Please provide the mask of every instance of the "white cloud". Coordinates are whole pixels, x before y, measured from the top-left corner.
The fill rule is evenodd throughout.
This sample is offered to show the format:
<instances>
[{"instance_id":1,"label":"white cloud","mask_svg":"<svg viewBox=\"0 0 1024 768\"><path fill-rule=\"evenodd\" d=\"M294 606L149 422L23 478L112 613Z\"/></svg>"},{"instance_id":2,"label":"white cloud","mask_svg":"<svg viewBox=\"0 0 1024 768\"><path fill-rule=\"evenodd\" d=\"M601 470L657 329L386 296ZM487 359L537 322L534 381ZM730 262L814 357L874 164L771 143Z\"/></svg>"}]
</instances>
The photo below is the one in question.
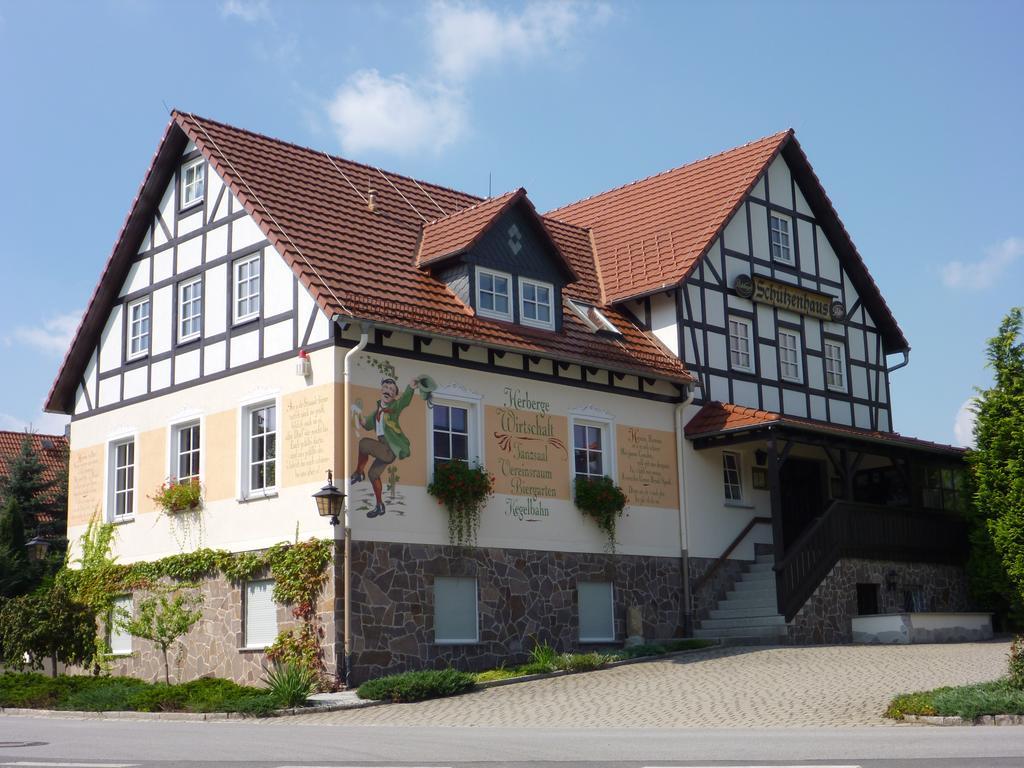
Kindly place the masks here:
<instances>
[{"instance_id":1,"label":"white cloud","mask_svg":"<svg viewBox=\"0 0 1024 768\"><path fill-rule=\"evenodd\" d=\"M973 432L976 416L974 410L975 398L972 397L965 401L960 407L956 415L954 423L954 436L956 444L963 447L975 447L975 438Z\"/></svg>"},{"instance_id":2,"label":"white cloud","mask_svg":"<svg viewBox=\"0 0 1024 768\"><path fill-rule=\"evenodd\" d=\"M5 340L9 344L21 344L29 346L48 354L62 357L70 345L81 318L81 312L71 312L56 315L36 326L17 326Z\"/></svg>"},{"instance_id":3,"label":"white cloud","mask_svg":"<svg viewBox=\"0 0 1024 768\"><path fill-rule=\"evenodd\" d=\"M414 83L402 75L383 77L377 70L369 69L355 72L337 92L328 105L328 114L345 151L352 153L374 150L386 150L405 154L424 149L438 151L461 137L466 129L466 109L462 94L439 83Z\"/></svg>"},{"instance_id":4,"label":"white cloud","mask_svg":"<svg viewBox=\"0 0 1024 768\"><path fill-rule=\"evenodd\" d=\"M437 69L446 78L462 80L472 76L482 66L517 57L533 60L567 46L580 27L589 22L605 23L610 13L607 4L545 1L530 3L518 13L503 13L489 6L440 0L432 4L429 15L431 45Z\"/></svg>"},{"instance_id":5,"label":"white cloud","mask_svg":"<svg viewBox=\"0 0 1024 768\"><path fill-rule=\"evenodd\" d=\"M1012 264L1024 254L1024 239L1011 237L987 249L985 256L976 262L951 261L942 267L942 279L947 287L979 291L992 287Z\"/></svg>"},{"instance_id":6,"label":"white cloud","mask_svg":"<svg viewBox=\"0 0 1024 768\"><path fill-rule=\"evenodd\" d=\"M269 0L225 0L221 5L221 14L226 18L238 18L248 23L272 19Z\"/></svg>"},{"instance_id":7,"label":"white cloud","mask_svg":"<svg viewBox=\"0 0 1024 768\"><path fill-rule=\"evenodd\" d=\"M383 76L375 69L361 69L350 76L326 104L326 112L346 152L377 150L404 153L425 150L437 152L461 138L468 130L469 115L466 82L483 68L511 60L533 62L555 52L565 52L583 27L606 23L612 13L608 3L585 0L537 0L516 11L499 10L480 3L457 0L436 0L426 11L425 22L430 52L424 73L414 78L405 73Z\"/></svg>"}]
</instances>

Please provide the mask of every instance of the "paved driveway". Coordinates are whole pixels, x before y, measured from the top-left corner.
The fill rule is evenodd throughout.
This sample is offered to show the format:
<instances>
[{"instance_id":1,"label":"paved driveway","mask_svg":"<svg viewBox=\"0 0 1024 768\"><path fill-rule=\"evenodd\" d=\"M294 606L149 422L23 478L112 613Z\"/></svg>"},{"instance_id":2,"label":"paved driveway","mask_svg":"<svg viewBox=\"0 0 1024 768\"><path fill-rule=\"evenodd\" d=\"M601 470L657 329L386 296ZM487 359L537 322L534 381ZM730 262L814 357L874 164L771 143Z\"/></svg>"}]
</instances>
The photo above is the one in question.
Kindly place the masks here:
<instances>
[{"instance_id":1,"label":"paved driveway","mask_svg":"<svg viewBox=\"0 0 1024 768\"><path fill-rule=\"evenodd\" d=\"M1008 642L899 646L845 646L725 648L599 671L500 687L449 699L278 719L277 724L302 723L365 725L541 727L733 727L885 725L881 713L894 693L991 680L1004 674Z\"/></svg>"}]
</instances>

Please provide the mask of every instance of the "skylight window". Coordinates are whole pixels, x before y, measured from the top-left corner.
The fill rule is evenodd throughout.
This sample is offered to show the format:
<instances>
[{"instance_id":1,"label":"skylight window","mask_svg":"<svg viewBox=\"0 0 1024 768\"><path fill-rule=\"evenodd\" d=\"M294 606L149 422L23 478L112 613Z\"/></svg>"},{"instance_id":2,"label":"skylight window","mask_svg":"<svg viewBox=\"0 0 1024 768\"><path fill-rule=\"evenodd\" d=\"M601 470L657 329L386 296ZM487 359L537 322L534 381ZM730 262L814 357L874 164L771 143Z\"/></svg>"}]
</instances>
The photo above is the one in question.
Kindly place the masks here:
<instances>
[{"instance_id":1,"label":"skylight window","mask_svg":"<svg viewBox=\"0 0 1024 768\"><path fill-rule=\"evenodd\" d=\"M567 299L568 307L594 332L606 332L621 335L619 330L607 317L602 311L595 306L573 299Z\"/></svg>"}]
</instances>

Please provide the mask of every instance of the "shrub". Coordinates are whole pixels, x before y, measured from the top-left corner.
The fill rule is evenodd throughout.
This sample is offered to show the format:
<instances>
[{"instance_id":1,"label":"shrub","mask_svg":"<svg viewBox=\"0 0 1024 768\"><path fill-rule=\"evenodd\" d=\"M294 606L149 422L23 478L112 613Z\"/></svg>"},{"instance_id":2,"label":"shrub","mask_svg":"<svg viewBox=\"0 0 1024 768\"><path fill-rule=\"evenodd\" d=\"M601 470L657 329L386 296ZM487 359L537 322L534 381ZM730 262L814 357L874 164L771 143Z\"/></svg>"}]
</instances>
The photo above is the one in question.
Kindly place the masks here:
<instances>
[{"instance_id":1,"label":"shrub","mask_svg":"<svg viewBox=\"0 0 1024 768\"><path fill-rule=\"evenodd\" d=\"M616 544L616 524L627 503L627 499L621 488L608 476L598 477L577 476L575 480L575 504L585 514L593 518L599 527L606 535L608 539L607 549L614 553Z\"/></svg>"},{"instance_id":2,"label":"shrub","mask_svg":"<svg viewBox=\"0 0 1024 768\"><path fill-rule=\"evenodd\" d=\"M301 665L288 663L274 665L265 675L263 680L269 689L271 695L281 707L296 707L305 704L309 696L316 687L318 682L317 675L311 670Z\"/></svg>"},{"instance_id":3,"label":"shrub","mask_svg":"<svg viewBox=\"0 0 1024 768\"><path fill-rule=\"evenodd\" d=\"M560 658L559 668L571 672L579 672L595 670L605 666L612 660L609 656L598 652L592 652L588 653L579 653L565 654Z\"/></svg>"},{"instance_id":4,"label":"shrub","mask_svg":"<svg viewBox=\"0 0 1024 768\"><path fill-rule=\"evenodd\" d=\"M1009 683L1014 687L1018 689L1024 689L1024 636L1017 635L1012 642L1008 659L1008 675Z\"/></svg>"},{"instance_id":5,"label":"shrub","mask_svg":"<svg viewBox=\"0 0 1024 768\"><path fill-rule=\"evenodd\" d=\"M641 644L625 648L616 654L627 659L651 656L663 655L669 652L666 646L659 644Z\"/></svg>"},{"instance_id":6,"label":"shrub","mask_svg":"<svg viewBox=\"0 0 1024 768\"><path fill-rule=\"evenodd\" d=\"M931 693L917 692L908 694L902 694L894 697L885 713L885 717L893 719L902 719L906 714L925 715L932 715L936 714L931 698Z\"/></svg>"},{"instance_id":7,"label":"shrub","mask_svg":"<svg viewBox=\"0 0 1024 768\"><path fill-rule=\"evenodd\" d=\"M172 478L162 484L155 494L151 498L160 509L169 514L198 509L202 503L202 487L197 479L193 479L188 482L177 482L176 478Z\"/></svg>"},{"instance_id":8,"label":"shrub","mask_svg":"<svg viewBox=\"0 0 1024 768\"><path fill-rule=\"evenodd\" d=\"M488 499L493 494L494 478L484 468L460 461L452 461L439 464L435 467L434 478L428 486L428 493L434 497L447 509L449 517L449 540L452 545L469 546L475 544L480 514Z\"/></svg>"},{"instance_id":9,"label":"shrub","mask_svg":"<svg viewBox=\"0 0 1024 768\"><path fill-rule=\"evenodd\" d=\"M475 686L473 675L452 669L410 672L387 676L366 682L358 688L357 693L360 698L376 700L388 700L396 702L411 702L460 694L467 692Z\"/></svg>"},{"instance_id":10,"label":"shrub","mask_svg":"<svg viewBox=\"0 0 1024 768\"><path fill-rule=\"evenodd\" d=\"M559 666L560 654L552 647L546 643L536 643L530 653L531 665L540 670L547 672L555 671Z\"/></svg>"},{"instance_id":11,"label":"shrub","mask_svg":"<svg viewBox=\"0 0 1024 768\"><path fill-rule=\"evenodd\" d=\"M84 711L123 711L136 709L135 699L150 686L141 680L126 678L99 678L69 678L80 684L69 686L69 692L61 698L56 707L63 710Z\"/></svg>"},{"instance_id":12,"label":"shrub","mask_svg":"<svg viewBox=\"0 0 1024 768\"><path fill-rule=\"evenodd\" d=\"M11 669L42 669L45 659L51 659L53 677L56 676L57 662L71 665L85 665L94 657L97 645L97 631L94 611L90 607L74 599L68 589L60 583L53 583L40 588L30 594L4 601L0 608L0 663Z\"/></svg>"}]
</instances>

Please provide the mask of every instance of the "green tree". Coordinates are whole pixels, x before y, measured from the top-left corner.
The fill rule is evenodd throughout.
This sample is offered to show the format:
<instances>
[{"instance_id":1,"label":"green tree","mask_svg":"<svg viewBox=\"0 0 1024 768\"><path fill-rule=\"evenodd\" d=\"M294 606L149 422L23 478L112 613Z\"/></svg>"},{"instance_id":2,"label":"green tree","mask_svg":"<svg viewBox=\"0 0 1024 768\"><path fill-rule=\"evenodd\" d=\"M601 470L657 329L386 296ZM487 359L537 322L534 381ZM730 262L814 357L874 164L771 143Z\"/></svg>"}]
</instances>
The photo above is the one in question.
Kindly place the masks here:
<instances>
[{"instance_id":1,"label":"green tree","mask_svg":"<svg viewBox=\"0 0 1024 768\"><path fill-rule=\"evenodd\" d=\"M12 497L7 500L0 512L0 597L14 597L29 591L35 576L27 555L26 544L21 513L16 499Z\"/></svg>"},{"instance_id":2,"label":"green tree","mask_svg":"<svg viewBox=\"0 0 1024 768\"><path fill-rule=\"evenodd\" d=\"M989 599L990 603L1000 601L1009 608L1019 607L1024 599L1024 343L1021 339L1024 309L1018 307L1011 310L1001 324L997 335L988 342L987 357L994 374L994 382L991 388L981 391L975 402L975 427L976 449L968 453L967 460L972 470L973 501L972 556L969 568L973 577L975 594Z\"/></svg>"},{"instance_id":3,"label":"green tree","mask_svg":"<svg viewBox=\"0 0 1024 768\"><path fill-rule=\"evenodd\" d=\"M133 617L124 612L112 618L118 625L133 636L148 640L156 644L162 652L165 669L165 681L170 686L168 650L202 617L202 600L198 594L175 592L171 598L163 594L146 598L139 602L137 614Z\"/></svg>"},{"instance_id":4,"label":"green tree","mask_svg":"<svg viewBox=\"0 0 1024 768\"><path fill-rule=\"evenodd\" d=\"M53 482L44 480L45 466L33 447L31 438L27 433L22 442L18 455L8 462L7 473L0 477L0 497L5 503L13 500L17 503L23 518L23 525L29 520L35 521L35 515L47 507L47 494L53 487Z\"/></svg>"},{"instance_id":5,"label":"green tree","mask_svg":"<svg viewBox=\"0 0 1024 768\"><path fill-rule=\"evenodd\" d=\"M95 613L86 605L74 599L70 592L62 584L52 583L26 595L0 601L0 663L9 668L21 669L27 666L33 669L42 669L46 658L51 659L51 674L56 677L58 663L69 665L84 665L89 663L96 653L97 633Z\"/></svg>"}]
</instances>

